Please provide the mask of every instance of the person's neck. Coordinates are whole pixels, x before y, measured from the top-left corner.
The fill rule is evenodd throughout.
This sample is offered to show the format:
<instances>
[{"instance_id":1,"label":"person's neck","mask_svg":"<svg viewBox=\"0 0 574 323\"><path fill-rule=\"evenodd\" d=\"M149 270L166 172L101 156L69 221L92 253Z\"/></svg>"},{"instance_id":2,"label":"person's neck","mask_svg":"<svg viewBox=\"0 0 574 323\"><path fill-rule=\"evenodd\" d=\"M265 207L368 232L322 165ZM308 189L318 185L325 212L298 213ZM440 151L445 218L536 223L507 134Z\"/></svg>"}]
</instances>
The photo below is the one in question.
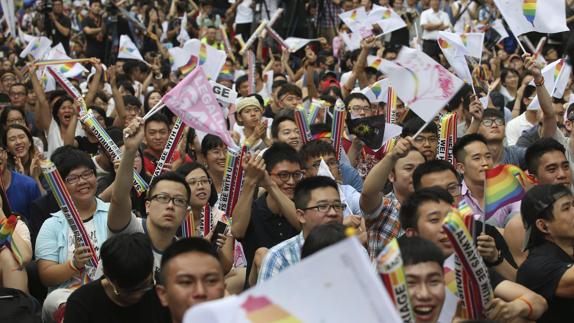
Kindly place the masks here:
<instances>
[{"instance_id":1,"label":"person's neck","mask_svg":"<svg viewBox=\"0 0 574 323\"><path fill-rule=\"evenodd\" d=\"M548 237L547 240L555 244L559 247L572 258L574 258L574 245L572 240L570 239L565 240L557 239L553 239L550 237Z\"/></svg>"},{"instance_id":2,"label":"person's neck","mask_svg":"<svg viewBox=\"0 0 574 323\"><path fill-rule=\"evenodd\" d=\"M89 201L78 201L74 200L74 203L81 218L83 220L90 219L88 218L92 217L97 207L97 203L95 199L95 198Z\"/></svg>"},{"instance_id":3,"label":"person's neck","mask_svg":"<svg viewBox=\"0 0 574 323\"><path fill-rule=\"evenodd\" d=\"M258 79L256 79L256 93L262 92L261 91L264 85L264 82L262 80Z\"/></svg>"},{"instance_id":4,"label":"person's neck","mask_svg":"<svg viewBox=\"0 0 574 323\"><path fill-rule=\"evenodd\" d=\"M465 183L472 196L476 201L479 205L480 207L484 209L484 181L477 181L465 180Z\"/></svg>"},{"instance_id":5,"label":"person's neck","mask_svg":"<svg viewBox=\"0 0 574 323\"><path fill-rule=\"evenodd\" d=\"M278 105L277 105L273 100L270 105L271 107L271 111L275 114L277 114L280 110L281 112L281 107Z\"/></svg>"},{"instance_id":6,"label":"person's neck","mask_svg":"<svg viewBox=\"0 0 574 323\"><path fill-rule=\"evenodd\" d=\"M402 204L408 199L409 193L401 192L399 190L393 189L393 191L398 201Z\"/></svg>"},{"instance_id":7,"label":"person's neck","mask_svg":"<svg viewBox=\"0 0 574 323\"><path fill-rule=\"evenodd\" d=\"M148 234L154 248L160 251L164 251L173 241L176 232L172 230L164 229L159 228L152 224L149 215L146 221L147 228Z\"/></svg>"},{"instance_id":8,"label":"person's neck","mask_svg":"<svg viewBox=\"0 0 574 323\"><path fill-rule=\"evenodd\" d=\"M516 97L517 93L517 88L513 87L510 87L506 86L506 88L508 92L512 97Z\"/></svg>"},{"instance_id":9,"label":"person's neck","mask_svg":"<svg viewBox=\"0 0 574 323\"><path fill-rule=\"evenodd\" d=\"M537 120L538 122L537 111L533 110L528 110L526 111L525 112L525 117L528 122L532 124L536 124Z\"/></svg>"},{"instance_id":10,"label":"person's neck","mask_svg":"<svg viewBox=\"0 0 574 323\"><path fill-rule=\"evenodd\" d=\"M192 208L191 210L194 220L198 221L199 220L200 220L201 215L203 207L192 206Z\"/></svg>"},{"instance_id":11,"label":"person's neck","mask_svg":"<svg viewBox=\"0 0 574 323\"><path fill-rule=\"evenodd\" d=\"M244 134L245 138L249 138L253 133L255 129L256 128L252 127L244 126Z\"/></svg>"},{"instance_id":12,"label":"person's neck","mask_svg":"<svg viewBox=\"0 0 574 323\"><path fill-rule=\"evenodd\" d=\"M220 173L213 170L208 170L208 172L218 193L222 193L221 192L223 177L223 173Z\"/></svg>"},{"instance_id":13,"label":"person's neck","mask_svg":"<svg viewBox=\"0 0 574 323\"><path fill-rule=\"evenodd\" d=\"M502 141L489 141L487 144L488 149L491 154L493 160L495 165L499 165L498 164L502 158L503 150L503 146Z\"/></svg>"}]
</instances>

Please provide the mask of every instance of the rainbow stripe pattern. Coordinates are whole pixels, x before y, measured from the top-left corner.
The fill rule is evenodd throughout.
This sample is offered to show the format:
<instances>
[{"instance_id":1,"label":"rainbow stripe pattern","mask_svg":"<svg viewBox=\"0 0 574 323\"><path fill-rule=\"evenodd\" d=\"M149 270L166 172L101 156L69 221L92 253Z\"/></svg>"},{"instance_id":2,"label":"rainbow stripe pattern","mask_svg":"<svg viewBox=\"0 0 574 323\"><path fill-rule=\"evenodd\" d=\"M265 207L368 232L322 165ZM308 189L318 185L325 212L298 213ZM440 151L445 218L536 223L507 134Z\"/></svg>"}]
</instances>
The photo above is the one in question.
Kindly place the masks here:
<instances>
[{"instance_id":1,"label":"rainbow stripe pattern","mask_svg":"<svg viewBox=\"0 0 574 323\"><path fill-rule=\"evenodd\" d=\"M190 57L190 58L187 63L183 66L179 68L179 70L182 75L186 75L190 73L197 65L199 60L197 56L192 54Z\"/></svg>"},{"instance_id":2,"label":"rainbow stripe pattern","mask_svg":"<svg viewBox=\"0 0 574 323\"><path fill-rule=\"evenodd\" d=\"M564 59L560 59L558 63L555 65L554 72L554 80L556 83L559 77L563 67L564 67L565 60Z\"/></svg>"},{"instance_id":3,"label":"rainbow stripe pattern","mask_svg":"<svg viewBox=\"0 0 574 323\"><path fill-rule=\"evenodd\" d=\"M455 255L462 266L455 266L455 270L462 270L463 281L466 274L468 278L467 283L463 283L462 290L458 290L463 302L466 310L470 319L478 319L482 317L485 306L489 303L492 298L493 294L489 279L487 268L484 263L482 258L475 248L472 235L469 232L461 216L454 210L448 214L443 223L443 227L455 251Z\"/></svg>"},{"instance_id":4,"label":"rainbow stripe pattern","mask_svg":"<svg viewBox=\"0 0 574 323\"><path fill-rule=\"evenodd\" d=\"M370 67L372 67L376 69L380 69L379 68L382 62L382 59L380 58L376 58L370 65Z\"/></svg>"},{"instance_id":5,"label":"rainbow stripe pattern","mask_svg":"<svg viewBox=\"0 0 574 323\"><path fill-rule=\"evenodd\" d=\"M154 178L158 176L163 172L165 163L171 163L179 141L183 135L185 128L183 125L183 122L180 117L177 117L161 155L156 164L156 167L152 176L150 183L152 182Z\"/></svg>"},{"instance_id":6,"label":"rainbow stripe pattern","mask_svg":"<svg viewBox=\"0 0 574 323\"><path fill-rule=\"evenodd\" d=\"M381 95L382 91L382 87L381 87L380 83L376 83L371 87L371 91L375 94L376 99L377 98Z\"/></svg>"},{"instance_id":7,"label":"rainbow stripe pattern","mask_svg":"<svg viewBox=\"0 0 574 323\"><path fill-rule=\"evenodd\" d=\"M500 208L511 203L519 201L522 199L525 193L525 186L527 182L534 183L531 178L526 175L521 169L516 166L507 164L502 164L486 171L485 196L485 214L487 219L491 216Z\"/></svg>"},{"instance_id":8,"label":"rainbow stripe pattern","mask_svg":"<svg viewBox=\"0 0 574 323\"><path fill-rule=\"evenodd\" d=\"M65 77L64 77L60 71L52 68L51 66L46 66L48 71L62 87L66 92L69 95L75 100L80 100L80 107L81 111L87 111L87 106L83 98L83 97L77 89L77 88L73 86L69 80Z\"/></svg>"},{"instance_id":9,"label":"rainbow stripe pattern","mask_svg":"<svg viewBox=\"0 0 574 323\"><path fill-rule=\"evenodd\" d=\"M245 311L248 320L253 323L301 323L303 322L278 305L273 303L270 299L264 296L249 296L241 306Z\"/></svg>"},{"instance_id":10,"label":"rainbow stripe pattern","mask_svg":"<svg viewBox=\"0 0 574 323\"><path fill-rule=\"evenodd\" d=\"M351 16L350 15L351 20L355 21L357 18L357 11L356 9L352 11Z\"/></svg>"},{"instance_id":11,"label":"rainbow stripe pattern","mask_svg":"<svg viewBox=\"0 0 574 323\"><path fill-rule=\"evenodd\" d=\"M13 238L12 237L14 232L18 221L18 217L12 213L9 217L3 219L0 223L0 250L5 247L7 247L11 251L14 258L16 260L20 267L23 265L23 258Z\"/></svg>"},{"instance_id":12,"label":"rainbow stripe pattern","mask_svg":"<svg viewBox=\"0 0 574 323\"><path fill-rule=\"evenodd\" d=\"M537 0L523 0L523 14L528 21L533 25L534 25L534 21L536 16Z\"/></svg>"},{"instance_id":13,"label":"rainbow stripe pattern","mask_svg":"<svg viewBox=\"0 0 574 323\"><path fill-rule=\"evenodd\" d=\"M308 122L305 114L304 107L300 106L294 110L294 116L295 122L299 130L300 135L303 143L304 144L311 140L312 137Z\"/></svg>"},{"instance_id":14,"label":"rainbow stripe pattern","mask_svg":"<svg viewBox=\"0 0 574 323\"><path fill-rule=\"evenodd\" d=\"M440 119L440 124L438 145L437 152L437 159L446 160L454 166L456 163L453 152L453 148L457 138L457 123L456 112L451 113L444 114Z\"/></svg>"},{"instance_id":15,"label":"rainbow stripe pattern","mask_svg":"<svg viewBox=\"0 0 574 323\"><path fill-rule=\"evenodd\" d=\"M387 92L387 103L385 109L385 114L386 122L389 123L396 124L397 120L396 114L396 110L395 110L397 102L397 97L396 92L392 86L389 86Z\"/></svg>"},{"instance_id":16,"label":"rainbow stripe pattern","mask_svg":"<svg viewBox=\"0 0 574 323\"><path fill-rule=\"evenodd\" d=\"M121 157L121 152L119 148L112 139L106 131L95 118L90 109L86 112L80 112L80 120L95 136L106 151L112 160L119 160ZM138 172L134 170L133 172L134 180L134 187L139 195L147 191L148 185Z\"/></svg>"},{"instance_id":17,"label":"rainbow stripe pattern","mask_svg":"<svg viewBox=\"0 0 574 323\"><path fill-rule=\"evenodd\" d=\"M439 37L438 38L437 42L438 42L440 48L442 49L446 49L450 47L451 47L448 41L443 38Z\"/></svg>"},{"instance_id":18,"label":"rainbow stripe pattern","mask_svg":"<svg viewBox=\"0 0 574 323\"><path fill-rule=\"evenodd\" d=\"M80 246L85 246L89 247L92 256L89 262L90 266L97 267L98 263L98 259L95 249L83 224L83 222L68 191L61 176L56 167L49 159L41 162L42 171L47 182L67 222Z\"/></svg>"},{"instance_id":19,"label":"rainbow stripe pattern","mask_svg":"<svg viewBox=\"0 0 574 323\"><path fill-rule=\"evenodd\" d=\"M345 124L346 116L347 112L344 106L340 100L338 100L333 113L332 129L331 132L332 136L331 136L336 155L337 160L340 160L341 155L342 151L342 141Z\"/></svg>"},{"instance_id":20,"label":"rainbow stripe pattern","mask_svg":"<svg viewBox=\"0 0 574 323\"><path fill-rule=\"evenodd\" d=\"M389 9L388 9L384 11L382 18L384 21L384 19L388 19L391 18L392 14L392 11Z\"/></svg>"},{"instance_id":21,"label":"rainbow stripe pattern","mask_svg":"<svg viewBox=\"0 0 574 323\"><path fill-rule=\"evenodd\" d=\"M219 202L219 207L230 220L239 197L243 180L244 171L243 173L242 161L249 148L246 144L237 152L230 147L227 152L226 165Z\"/></svg>"},{"instance_id":22,"label":"rainbow stripe pattern","mask_svg":"<svg viewBox=\"0 0 574 323\"><path fill-rule=\"evenodd\" d=\"M386 290L393 301L403 322L415 322L411 303L407 288L406 280L400 251L396 237L386 245L377 258L377 268Z\"/></svg>"},{"instance_id":23,"label":"rainbow stripe pattern","mask_svg":"<svg viewBox=\"0 0 574 323\"><path fill-rule=\"evenodd\" d=\"M203 208L200 217L200 234L204 237L208 235L212 228L212 211L210 205L206 204ZM181 228L182 234L182 238L189 238L194 236L195 225L193 213L190 211L188 211L182 223Z\"/></svg>"}]
</instances>

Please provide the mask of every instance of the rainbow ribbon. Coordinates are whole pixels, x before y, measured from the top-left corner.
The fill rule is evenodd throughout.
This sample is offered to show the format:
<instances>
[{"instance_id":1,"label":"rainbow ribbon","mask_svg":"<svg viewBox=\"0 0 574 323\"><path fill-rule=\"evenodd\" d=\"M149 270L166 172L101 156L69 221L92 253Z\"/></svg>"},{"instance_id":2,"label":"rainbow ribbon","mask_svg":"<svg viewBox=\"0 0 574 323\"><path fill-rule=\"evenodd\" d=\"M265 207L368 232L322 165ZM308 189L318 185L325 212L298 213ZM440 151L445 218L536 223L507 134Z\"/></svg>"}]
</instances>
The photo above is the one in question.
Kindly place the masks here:
<instances>
[{"instance_id":1,"label":"rainbow ribbon","mask_svg":"<svg viewBox=\"0 0 574 323\"><path fill-rule=\"evenodd\" d=\"M109 135L96 119L91 110L80 114L80 120L97 138L100 143L104 148L109 155L112 160L121 160L121 151ZM139 173L134 170L133 172L134 180L134 187L139 194L145 193L148 189L148 185L145 180L141 177Z\"/></svg>"},{"instance_id":2,"label":"rainbow ribbon","mask_svg":"<svg viewBox=\"0 0 574 323\"><path fill-rule=\"evenodd\" d=\"M377 258L377 267L379 274L388 293L395 305L403 322L415 322L413 311L408 292L405 275L403 267L403 262L397 240L395 237L386 245Z\"/></svg>"},{"instance_id":3,"label":"rainbow ribbon","mask_svg":"<svg viewBox=\"0 0 574 323\"><path fill-rule=\"evenodd\" d=\"M300 106L294 110L294 116L295 122L299 130L302 141L303 144L308 143L307 142L312 140L312 137L310 129L306 118L304 109Z\"/></svg>"},{"instance_id":4,"label":"rainbow ribbon","mask_svg":"<svg viewBox=\"0 0 574 323\"><path fill-rule=\"evenodd\" d=\"M437 159L449 161L452 165L456 165L456 163L453 152L453 148L457 138L457 122L456 113L447 113L440 118L439 129L439 136L437 154Z\"/></svg>"},{"instance_id":5,"label":"rainbow ribbon","mask_svg":"<svg viewBox=\"0 0 574 323\"><path fill-rule=\"evenodd\" d=\"M385 114L386 122L389 123L395 124L397 123L396 112L396 107L397 97L396 92L393 87L389 86L388 88L387 97L387 101Z\"/></svg>"},{"instance_id":6,"label":"rainbow ribbon","mask_svg":"<svg viewBox=\"0 0 574 323\"><path fill-rule=\"evenodd\" d=\"M75 100L79 100L80 104L81 111L87 111L87 105L83 97L79 91L74 87L68 79L61 74L58 70L54 69L50 66L46 66L48 71L71 97Z\"/></svg>"},{"instance_id":7,"label":"rainbow ribbon","mask_svg":"<svg viewBox=\"0 0 574 323\"><path fill-rule=\"evenodd\" d=\"M332 128L331 132L332 134L331 136L336 154L336 157L339 161L341 156L342 150L342 139L344 130L346 114L346 110L344 106L340 104L338 99L333 115Z\"/></svg>"},{"instance_id":8,"label":"rainbow ribbon","mask_svg":"<svg viewBox=\"0 0 574 323\"><path fill-rule=\"evenodd\" d=\"M459 295L461 295L467 312L470 319L479 319L483 317L483 312L487 304L491 301L493 294L489 279L487 268L482 258L475 248L472 236L469 232L465 223L461 215L454 209L447 216L444 221L443 226L448 237L462 266L463 277L468 274L468 284L465 284L463 278L463 291L459 290Z\"/></svg>"},{"instance_id":9,"label":"rainbow ribbon","mask_svg":"<svg viewBox=\"0 0 574 323\"><path fill-rule=\"evenodd\" d=\"M240 193L243 180L243 170L242 161L249 147L245 144L238 152L233 148L228 148L226 162L226 167L219 201L219 207L229 219L231 217Z\"/></svg>"},{"instance_id":10,"label":"rainbow ribbon","mask_svg":"<svg viewBox=\"0 0 574 323\"><path fill-rule=\"evenodd\" d=\"M249 94L257 93L256 92L255 64L255 55L252 51L248 51L247 54L248 69L247 70L248 80L249 90Z\"/></svg>"},{"instance_id":11,"label":"rainbow ribbon","mask_svg":"<svg viewBox=\"0 0 574 323\"><path fill-rule=\"evenodd\" d=\"M92 255L92 256L89 262L92 267L97 267L98 263L98 259L95 249L83 224L83 222L67 189L62 178L55 165L49 159L41 162L42 171L47 182L59 206L73 233L75 240L83 247L88 246Z\"/></svg>"},{"instance_id":12,"label":"rainbow ribbon","mask_svg":"<svg viewBox=\"0 0 574 323\"><path fill-rule=\"evenodd\" d=\"M206 204L203 208L201 212L200 219L200 233L204 237L208 235L211 230L213 225L212 220L212 210L210 205ZM188 211L182 223L182 238L189 238L194 236L195 224L193 213L190 211Z\"/></svg>"},{"instance_id":13,"label":"rainbow ribbon","mask_svg":"<svg viewBox=\"0 0 574 323\"><path fill-rule=\"evenodd\" d=\"M5 247L11 251L14 258L18 262L19 267L23 267L23 257L13 238L13 234L18 221L18 217L12 213L9 217L3 219L0 223L0 250Z\"/></svg>"},{"instance_id":14,"label":"rainbow ribbon","mask_svg":"<svg viewBox=\"0 0 574 323\"><path fill-rule=\"evenodd\" d=\"M166 162L170 163L172 160L177 147L178 143L182 136L185 129L183 122L180 117L177 117L161 155L156 164L156 167L150 182L151 183L155 177L159 176L163 172L164 166Z\"/></svg>"}]
</instances>

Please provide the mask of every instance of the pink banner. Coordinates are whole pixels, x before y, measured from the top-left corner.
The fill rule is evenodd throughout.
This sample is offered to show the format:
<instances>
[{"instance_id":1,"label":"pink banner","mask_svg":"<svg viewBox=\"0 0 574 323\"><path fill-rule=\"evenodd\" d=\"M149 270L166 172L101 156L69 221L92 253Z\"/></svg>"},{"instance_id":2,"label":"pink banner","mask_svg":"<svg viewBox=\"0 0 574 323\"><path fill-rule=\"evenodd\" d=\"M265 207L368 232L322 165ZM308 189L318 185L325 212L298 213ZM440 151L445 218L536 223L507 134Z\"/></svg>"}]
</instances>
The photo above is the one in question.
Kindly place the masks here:
<instances>
[{"instance_id":1,"label":"pink banner","mask_svg":"<svg viewBox=\"0 0 574 323\"><path fill-rule=\"evenodd\" d=\"M220 137L227 146L232 147L236 146L228 132L224 114L213 93L212 88L203 69L197 68L191 72L170 91L162 99L166 106L175 114L182 119L185 124L197 130L212 134Z\"/></svg>"}]
</instances>

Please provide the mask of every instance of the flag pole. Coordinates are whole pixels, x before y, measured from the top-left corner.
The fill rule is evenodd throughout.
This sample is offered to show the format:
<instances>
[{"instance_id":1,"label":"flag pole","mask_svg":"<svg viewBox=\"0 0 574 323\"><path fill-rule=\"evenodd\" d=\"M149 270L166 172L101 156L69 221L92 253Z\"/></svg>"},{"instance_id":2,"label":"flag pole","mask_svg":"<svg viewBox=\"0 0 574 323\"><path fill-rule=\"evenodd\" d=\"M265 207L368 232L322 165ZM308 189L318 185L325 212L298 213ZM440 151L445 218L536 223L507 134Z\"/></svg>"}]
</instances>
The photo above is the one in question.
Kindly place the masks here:
<instances>
[{"instance_id":1,"label":"flag pole","mask_svg":"<svg viewBox=\"0 0 574 323\"><path fill-rule=\"evenodd\" d=\"M486 183L487 183L486 176L486 171L483 185L483 195L484 203L482 221L482 231L481 229L483 235L485 234L486 216L486 193L487 186Z\"/></svg>"},{"instance_id":2,"label":"flag pole","mask_svg":"<svg viewBox=\"0 0 574 323\"><path fill-rule=\"evenodd\" d=\"M519 36L516 36L513 32L513 35L515 38L519 46L523 52L523 53L527 53L527 51L526 51L518 37Z\"/></svg>"},{"instance_id":3,"label":"flag pole","mask_svg":"<svg viewBox=\"0 0 574 323\"><path fill-rule=\"evenodd\" d=\"M434 116L429 121L425 122L425 124L415 133L416 134L412 136L413 139L419 136L422 132L430 123L431 122L433 122Z\"/></svg>"}]
</instances>

